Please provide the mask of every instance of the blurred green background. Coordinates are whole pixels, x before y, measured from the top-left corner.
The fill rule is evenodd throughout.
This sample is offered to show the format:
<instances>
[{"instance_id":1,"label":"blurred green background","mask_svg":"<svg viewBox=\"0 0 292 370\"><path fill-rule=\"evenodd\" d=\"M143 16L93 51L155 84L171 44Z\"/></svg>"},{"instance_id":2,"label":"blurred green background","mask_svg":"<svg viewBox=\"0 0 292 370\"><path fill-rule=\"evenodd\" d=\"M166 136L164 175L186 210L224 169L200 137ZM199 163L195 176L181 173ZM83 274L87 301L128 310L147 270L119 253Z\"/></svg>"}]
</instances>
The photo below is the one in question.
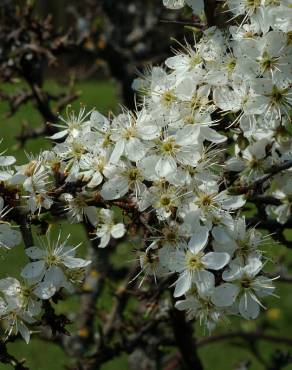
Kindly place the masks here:
<instances>
[{"instance_id":1,"label":"blurred green background","mask_svg":"<svg viewBox=\"0 0 292 370\"><path fill-rule=\"evenodd\" d=\"M263 358L256 358L246 347L247 343L236 338L231 341L211 344L198 349L206 370L232 370L238 368L239 364L247 360L251 360L251 370L261 370L266 369L263 365L277 348L289 350L288 346L282 344L259 341L259 347ZM255 330L258 324L270 326L266 333L292 338L292 295L289 283L277 283L277 293L281 298L269 298L264 303L270 308L263 312L258 320L249 322L235 318L218 328L214 334L225 333L231 331L242 330L247 332ZM58 346L34 339L32 335L31 343L27 345L21 340L8 345L9 350L19 358L25 358L29 367L33 370L62 370L70 361ZM8 109L5 103L0 103L0 114L1 118L0 135L4 140L1 146L1 151L7 148L10 154L14 155L20 164L26 162L26 156L23 149L17 149L17 143L15 139L21 128L21 124L25 122L34 127L42 124L42 119L31 105L25 105L12 117L7 119L5 115ZM111 81L85 81L76 84L76 89L82 93L80 99L72 105L77 109L81 100L90 110L93 106L106 115L109 110L117 111L117 86ZM1 265L0 278L11 276L18 277L20 269L26 261L23 249L20 245L8 254L1 252ZM61 228L63 234L70 233L72 245L83 242L80 252L81 256L85 252L87 241L84 231L80 225L73 225L62 223L62 225L55 225L53 231L56 235ZM50 140L46 138L42 138L28 141L25 147L26 153L37 153L41 150L50 148ZM291 251L280 245L271 244L265 247L270 255L280 255L291 264ZM127 369L127 355L123 356L103 366L104 370ZM78 309L78 298L74 297L63 303L58 304L58 312L68 313L73 309ZM127 265L129 260L133 258L130 249L124 246L120 250L117 257L120 263ZM53 81L48 81L45 86L47 90L54 93L65 89ZM107 310L111 305L111 297L105 293L98 305ZM17 84L4 86L7 91L12 92L21 86ZM197 338L207 336L196 323ZM9 366L0 365L0 370L13 369ZM285 370L292 370L292 365L282 368ZM74 323L70 329L74 330ZM292 237L291 230L288 235Z\"/></svg>"}]
</instances>

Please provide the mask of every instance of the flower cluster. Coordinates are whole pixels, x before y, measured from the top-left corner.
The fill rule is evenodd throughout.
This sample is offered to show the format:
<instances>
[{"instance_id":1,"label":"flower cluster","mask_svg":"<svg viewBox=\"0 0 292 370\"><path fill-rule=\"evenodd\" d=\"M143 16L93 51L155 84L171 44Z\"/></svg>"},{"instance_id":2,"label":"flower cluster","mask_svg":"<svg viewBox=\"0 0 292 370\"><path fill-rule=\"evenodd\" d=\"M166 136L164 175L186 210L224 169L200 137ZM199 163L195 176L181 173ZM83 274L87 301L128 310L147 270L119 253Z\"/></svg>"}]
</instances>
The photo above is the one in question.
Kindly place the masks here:
<instances>
[{"instance_id":1,"label":"flower cluster","mask_svg":"<svg viewBox=\"0 0 292 370\"><path fill-rule=\"evenodd\" d=\"M27 325L35 322L42 310L42 300L50 299L54 294L62 288L72 292L74 284L78 284L82 282L86 266L90 265L90 261L75 257L75 252L79 245L72 247L67 245L68 238L61 242L60 233L56 242L51 242L48 238L47 243L43 243L40 238L41 247L33 246L24 250L31 261L21 270L21 282L16 279L11 277L5 278L0 280L0 291L2 295L0 298L0 317L3 325L8 336L12 333L16 334L19 332L28 343L31 335Z\"/></svg>"},{"instance_id":2,"label":"flower cluster","mask_svg":"<svg viewBox=\"0 0 292 370\"><path fill-rule=\"evenodd\" d=\"M139 96L139 108L134 113L124 109L116 116L108 118L94 110L86 112L83 106L77 116L69 107L66 116L58 126L61 130L50 138L56 142L51 151L45 151L22 166L14 166L14 157L0 156L0 180L6 192L0 200L2 216L6 217L5 195L11 189L16 189L14 201L30 215L38 216L46 212L65 215L71 223L83 222L89 225L93 236L99 239L99 247L105 248L112 238L122 238L126 233L125 223L134 223L144 230L144 243L137 247L142 274L155 278L174 275L174 294L177 308L200 320L210 331L221 320L230 315L239 315L249 320L258 316L263 297L274 294L273 281L262 272L266 259L260 247L264 239L260 232L248 226L242 212L247 200L237 189L247 189L266 175L269 170L292 160L292 144L290 114L291 106L291 16L291 8L287 1L252 1L226 0L235 23L226 31L213 27L204 30L194 44L187 44L165 61L165 67L154 67L132 83ZM25 250L31 261L21 272L23 283L11 278L0 280L0 314L8 324L8 331L18 330L27 341L30 335L25 323L32 323L41 309L40 300L50 298L62 287L71 290L72 284L78 282L89 262L74 256L75 249L58 240L55 244L50 242L42 248L31 246ZM291 166L267 182L264 195L275 197L279 202L266 209L280 223L285 223L290 216L292 207ZM19 233L1 220L0 229L1 243L7 250L19 242ZM185 3L202 12L203 2L163 0L166 6L179 9ZM123 222L113 210L113 206L133 210Z\"/></svg>"}]
</instances>

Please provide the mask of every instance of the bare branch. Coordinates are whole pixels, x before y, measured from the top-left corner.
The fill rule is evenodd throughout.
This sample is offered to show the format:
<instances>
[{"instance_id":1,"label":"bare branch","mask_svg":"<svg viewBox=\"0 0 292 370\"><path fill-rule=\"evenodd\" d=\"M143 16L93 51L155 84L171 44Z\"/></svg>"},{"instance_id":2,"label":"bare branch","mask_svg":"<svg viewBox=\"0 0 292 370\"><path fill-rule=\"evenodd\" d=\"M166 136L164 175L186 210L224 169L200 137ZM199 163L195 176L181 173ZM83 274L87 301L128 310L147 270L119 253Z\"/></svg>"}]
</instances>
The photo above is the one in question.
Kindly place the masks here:
<instances>
[{"instance_id":1,"label":"bare branch","mask_svg":"<svg viewBox=\"0 0 292 370\"><path fill-rule=\"evenodd\" d=\"M193 328L191 323L186 321L185 312L178 310L174 308L170 313L172 327L176 343L181 353L184 362L187 369L193 370L194 369L198 370L202 370L203 366L199 357L196 350L196 342L193 336Z\"/></svg>"},{"instance_id":2,"label":"bare branch","mask_svg":"<svg viewBox=\"0 0 292 370\"><path fill-rule=\"evenodd\" d=\"M219 342L229 340L236 338L242 339L248 341L258 341L260 340L267 341L280 344L292 345L292 338L281 336L272 335L266 334L260 331L261 332L255 332L247 333L239 331L238 332L234 332L221 334L208 337L197 340L196 344L199 348L200 347Z\"/></svg>"},{"instance_id":3,"label":"bare branch","mask_svg":"<svg viewBox=\"0 0 292 370\"><path fill-rule=\"evenodd\" d=\"M235 187L231 191L237 194L243 194L248 193L249 196L253 196L254 193L261 193L262 191L262 187L266 181L267 182L270 179L275 175L285 170L289 170L292 166L292 160L288 160L272 167L267 171L268 173L247 186Z\"/></svg>"}]
</instances>

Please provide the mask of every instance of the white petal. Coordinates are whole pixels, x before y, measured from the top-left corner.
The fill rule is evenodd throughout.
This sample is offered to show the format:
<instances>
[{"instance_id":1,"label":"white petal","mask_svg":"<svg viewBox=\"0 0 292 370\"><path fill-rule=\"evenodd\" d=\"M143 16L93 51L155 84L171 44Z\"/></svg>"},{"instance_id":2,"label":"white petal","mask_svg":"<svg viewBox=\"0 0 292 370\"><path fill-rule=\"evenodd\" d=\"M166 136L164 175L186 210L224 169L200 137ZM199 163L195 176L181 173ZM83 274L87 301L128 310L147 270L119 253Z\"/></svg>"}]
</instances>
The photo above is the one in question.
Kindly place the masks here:
<instances>
[{"instance_id":1,"label":"white petal","mask_svg":"<svg viewBox=\"0 0 292 370\"><path fill-rule=\"evenodd\" d=\"M97 208L93 206L87 206L89 207L85 207L84 212L87 218L94 227L97 223L98 217Z\"/></svg>"},{"instance_id":2,"label":"white petal","mask_svg":"<svg viewBox=\"0 0 292 370\"><path fill-rule=\"evenodd\" d=\"M191 96L192 96L195 89L196 89L196 85L193 79L189 78L184 78L179 84L176 89L175 92L176 95L179 99L184 100L191 100ZM183 65L180 67L184 67L185 70L189 69L188 68L188 66L183 66Z\"/></svg>"},{"instance_id":3,"label":"white petal","mask_svg":"<svg viewBox=\"0 0 292 370\"><path fill-rule=\"evenodd\" d=\"M288 204L283 204L275 208L274 212L277 217L277 222L279 222L281 224L285 224L288 220L290 216L291 212L291 204L287 203Z\"/></svg>"},{"instance_id":4,"label":"white petal","mask_svg":"<svg viewBox=\"0 0 292 370\"><path fill-rule=\"evenodd\" d=\"M29 330L22 322L18 321L18 328L19 332L27 344L29 343L30 339L30 332Z\"/></svg>"},{"instance_id":5,"label":"white petal","mask_svg":"<svg viewBox=\"0 0 292 370\"><path fill-rule=\"evenodd\" d=\"M210 252L208 253L202 257L202 261L207 268L210 269L217 270L221 269L228 264L228 263L230 259L230 255L226 253Z\"/></svg>"},{"instance_id":6,"label":"white petal","mask_svg":"<svg viewBox=\"0 0 292 370\"><path fill-rule=\"evenodd\" d=\"M40 259L45 256L45 251L37 247L30 247L25 250L26 255L31 259Z\"/></svg>"},{"instance_id":7,"label":"white petal","mask_svg":"<svg viewBox=\"0 0 292 370\"><path fill-rule=\"evenodd\" d=\"M90 122L92 126L93 127L98 130L98 131L105 132L109 129L109 123L108 119L101 114L97 111L93 111L91 114L90 118Z\"/></svg>"},{"instance_id":8,"label":"white petal","mask_svg":"<svg viewBox=\"0 0 292 370\"><path fill-rule=\"evenodd\" d=\"M14 185L17 184L21 184L25 181L26 177L25 175L20 174L16 174L10 178L9 181L10 183Z\"/></svg>"},{"instance_id":9,"label":"white petal","mask_svg":"<svg viewBox=\"0 0 292 370\"><path fill-rule=\"evenodd\" d=\"M114 149L110 157L110 160L108 160L112 163L117 163L119 160L124 151L124 140L120 139L122 140L117 141L115 145Z\"/></svg>"},{"instance_id":10,"label":"white petal","mask_svg":"<svg viewBox=\"0 0 292 370\"><path fill-rule=\"evenodd\" d=\"M116 176L116 177L104 183L102 189L100 193L102 197L106 200L118 199L125 195L128 191L129 190L129 186L128 182L126 178L120 176Z\"/></svg>"},{"instance_id":11,"label":"white petal","mask_svg":"<svg viewBox=\"0 0 292 370\"><path fill-rule=\"evenodd\" d=\"M121 223L114 225L111 229L111 235L115 238L120 238L124 235L126 230L125 231L125 227L123 223Z\"/></svg>"},{"instance_id":12,"label":"white petal","mask_svg":"<svg viewBox=\"0 0 292 370\"><path fill-rule=\"evenodd\" d=\"M166 59L165 63L168 68L173 69L180 69L183 65L184 69L188 67L189 59L186 55L182 54L180 54Z\"/></svg>"},{"instance_id":13,"label":"white petal","mask_svg":"<svg viewBox=\"0 0 292 370\"><path fill-rule=\"evenodd\" d=\"M243 196L228 196L223 200L221 201L221 205L223 209L228 210L236 210L244 206L246 202L246 198L245 200Z\"/></svg>"},{"instance_id":14,"label":"white petal","mask_svg":"<svg viewBox=\"0 0 292 370\"><path fill-rule=\"evenodd\" d=\"M213 129L207 126L202 126L200 129L200 133L202 133L203 137L210 142L219 143L223 142L227 140L227 137L223 135L220 134Z\"/></svg>"},{"instance_id":15,"label":"white petal","mask_svg":"<svg viewBox=\"0 0 292 370\"><path fill-rule=\"evenodd\" d=\"M110 240L110 233L108 233L104 235L100 238L100 242L98 246L100 248L105 248L108 244Z\"/></svg>"},{"instance_id":16,"label":"white petal","mask_svg":"<svg viewBox=\"0 0 292 370\"><path fill-rule=\"evenodd\" d=\"M213 91L213 95L214 103L220 108L224 111L233 111L235 112L239 110L241 105L241 101L240 96L228 87L216 87Z\"/></svg>"},{"instance_id":17,"label":"white petal","mask_svg":"<svg viewBox=\"0 0 292 370\"><path fill-rule=\"evenodd\" d=\"M3 279L0 280L0 290L6 295L17 295L19 291L20 287L20 284L18 280L14 278L10 277Z\"/></svg>"},{"instance_id":18,"label":"white petal","mask_svg":"<svg viewBox=\"0 0 292 370\"><path fill-rule=\"evenodd\" d=\"M90 181L87 185L88 187L93 188L97 186L102 182L103 178L102 174L99 172L95 172Z\"/></svg>"},{"instance_id":19,"label":"white petal","mask_svg":"<svg viewBox=\"0 0 292 370\"><path fill-rule=\"evenodd\" d=\"M153 156L149 156L140 161L137 165L141 172L144 177L149 180L154 180L158 177L157 176L155 169L155 166L159 159L159 157L154 155Z\"/></svg>"},{"instance_id":20,"label":"white petal","mask_svg":"<svg viewBox=\"0 0 292 370\"><path fill-rule=\"evenodd\" d=\"M224 270L222 276L225 281L232 281L240 279L242 276L244 271L242 267L236 263L235 264L232 260L231 262L228 269L225 271Z\"/></svg>"},{"instance_id":21,"label":"white petal","mask_svg":"<svg viewBox=\"0 0 292 370\"><path fill-rule=\"evenodd\" d=\"M225 228L221 226L217 226L213 228L212 233L212 234L216 241L220 243L220 244L229 243L233 240L232 239L231 236L230 236Z\"/></svg>"},{"instance_id":22,"label":"white petal","mask_svg":"<svg viewBox=\"0 0 292 370\"><path fill-rule=\"evenodd\" d=\"M245 168L245 164L243 160L239 158L230 158L225 164L227 169L230 171L238 172L243 170Z\"/></svg>"},{"instance_id":23,"label":"white petal","mask_svg":"<svg viewBox=\"0 0 292 370\"><path fill-rule=\"evenodd\" d=\"M193 147L186 150L182 151L178 153L176 158L178 162L179 162L184 165L189 165L193 167L195 167L200 159L202 158L201 153L198 151Z\"/></svg>"},{"instance_id":24,"label":"white petal","mask_svg":"<svg viewBox=\"0 0 292 370\"><path fill-rule=\"evenodd\" d=\"M195 228L194 235L193 235L188 244L188 248L190 249L192 253L196 254L202 250L206 245L208 241L209 231L207 227L203 226L199 226Z\"/></svg>"},{"instance_id":25,"label":"white petal","mask_svg":"<svg viewBox=\"0 0 292 370\"><path fill-rule=\"evenodd\" d=\"M21 276L27 279L33 279L41 276L44 272L45 264L43 260L39 260L41 261L32 262L28 264L23 268L21 272Z\"/></svg>"},{"instance_id":26,"label":"white petal","mask_svg":"<svg viewBox=\"0 0 292 370\"><path fill-rule=\"evenodd\" d=\"M147 151L146 148L140 140L136 138L130 138L125 144L125 154L128 159L135 162L141 160L145 155Z\"/></svg>"},{"instance_id":27,"label":"white petal","mask_svg":"<svg viewBox=\"0 0 292 370\"><path fill-rule=\"evenodd\" d=\"M192 125L190 124L185 126L176 133L176 142L178 145L185 146L191 145L191 146L194 150L201 151L200 149L201 147L197 145L198 141L198 137L200 133L200 126L196 125Z\"/></svg>"},{"instance_id":28,"label":"white petal","mask_svg":"<svg viewBox=\"0 0 292 370\"><path fill-rule=\"evenodd\" d=\"M145 124L137 127L139 136L140 137L145 140L152 140L160 136L160 131L158 127L155 125Z\"/></svg>"},{"instance_id":29,"label":"white petal","mask_svg":"<svg viewBox=\"0 0 292 370\"><path fill-rule=\"evenodd\" d=\"M263 266L263 264L259 258L257 257L249 257L246 266L243 267L244 271L248 276L252 278L256 276L259 273Z\"/></svg>"},{"instance_id":30,"label":"white petal","mask_svg":"<svg viewBox=\"0 0 292 370\"><path fill-rule=\"evenodd\" d=\"M179 310L184 311L189 309L193 310L197 308L198 306L198 301L192 296L184 300L180 300L175 303L175 307Z\"/></svg>"},{"instance_id":31,"label":"white petal","mask_svg":"<svg viewBox=\"0 0 292 370\"><path fill-rule=\"evenodd\" d=\"M56 290L60 289L60 287L64 286L66 283L66 278L62 270L57 266L51 266L46 272L44 278L44 282L51 284L55 286Z\"/></svg>"},{"instance_id":32,"label":"white petal","mask_svg":"<svg viewBox=\"0 0 292 370\"><path fill-rule=\"evenodd\" d=\"M49 138L53 140L57 140L62 138L66 136L68 134L68 130L65 130L58 132L51 136Z\"/></svg>"},{"instance_id":33,"label":"white petal","mask_svg":"<svg viewBox=\"0 0 292 370\"><path fill-rule=\"evenodd\" d=\"M102 224L100 226L99 224L96 230L96 234L99 238L103 236L107 233L109 233L108 229L108 225Z\"/></svg>"},{"instance_id":34,"label":"white petal","mask_svg":"<svg viewBox=\"0 0 292 370\"><path fill-rule=\"evenodd\" d=\"M28 305L27 307L27 311L29 315L34 316L39 315L42 309L42 302L34 299L29 299Z\"/></svg>"},{"instance_id":35,"label":"white petal","mask_svg":"<svg viewBox=\"0 0 292 370\"><path fill-rule=\"evenodd\" d=\"M260 309L259 304L253 299L249 293L244 293L241 298L239 304L239 310L241 315L246 319L254 319L259 315Z\"/></svg>"},{"instance_id":36,"label":"white petal","mask_svg":"<svg viewBox=\"0 0 292 370\"><path fill-rule=\"evenodd\" d=\"M244 216L238 219L237 220L235 224L235 230L237 234L237 239L242 240L245 238L246 234L246 225L245 218Z\"/></svg>"},{"instance_id":37,"label":"white petal","mask_svg":"<svg viewBox=\"0 0 292 370\"><path fill-rule=\"evenodd\" d=\"M227 283L225 283L215 288L211 298L212 302L217 306L222 307L226 307L231 306L234 302L239 292L239 287L233 284Z\"/></svg>"},{"instance_id":38,"label":"white petal","mask_svg":"<svg viewBox=\"0 0 292 370\"><path fill-rule=\"evenodd\" d=\"M19 231L11 229L9 225L5 224L0 224L0 247L1 245L4 246L6 248L11 248L20 243L21 239L21 234Z\"/></svg>"},{"instance_id":39,"label":"white petal","mask_svg":"<svg viewBox=\"0 0 292 370\"><path fill-rule=\"evenodd\" d=\"M67 267L72 269L77 268L82 268L88 266L91 262L92 261L87 261L83 259L79 258L72 257L68 256L67 256L63 258L63 264Z\"/></svg>"},{"instance_id":40,"label":"white petal","mask_svg":"<svg viewBox=\"0 0 292 370\"><path fill-rule=\"evenodd\" d=\"M38 298L43 299L50 299L56 292L56 287L51 283L53 282L45 281L47 282L42 282L38 284L36 288L34 289L34 293Z\"/></svg>"},{"instance_id":41,"label":"white petal","mask_svg":"<svg viewBox=\"0 0 292 370\"><path fill-rule=\"evenodd\" d=\"M176 171L177 166L175 160L171 157L160 157L155 167L156 172L160 177L164 177Z\"/></svg>"},{"instance_id":42,"label":"white petal","mask_svg":"<svg viewBox=\"0 0 292 370\"><path fill-rule=\"evenodd\" d=\"M175 297L179 297L183 295L190 289L191 285L191 275L186 271L179 276L179 277L175 284L174 298Z\"/></svg>"},{"instance_id":43,"label":"white petal","mask_svg":"<svg viewBox=\"0 0 292 370\"><path fill-rule=\"evenodd\" d=\"M0 166L9 166L15 163L16 161L15 157L11 156L0 156Z\"/></svg>"},{"instance_id":44,"label":"white petal","mask_svg":"<svg viewBox=\"0 0 292 370\"><path fill-rule=\"evenodd\" d=\"M194 278L199 294L204 297L204 296L208 297L212 294L215 286L215 279L214 275L210 272L205 270L200 270L195 273Z\"/></svg>"}]
</instances>

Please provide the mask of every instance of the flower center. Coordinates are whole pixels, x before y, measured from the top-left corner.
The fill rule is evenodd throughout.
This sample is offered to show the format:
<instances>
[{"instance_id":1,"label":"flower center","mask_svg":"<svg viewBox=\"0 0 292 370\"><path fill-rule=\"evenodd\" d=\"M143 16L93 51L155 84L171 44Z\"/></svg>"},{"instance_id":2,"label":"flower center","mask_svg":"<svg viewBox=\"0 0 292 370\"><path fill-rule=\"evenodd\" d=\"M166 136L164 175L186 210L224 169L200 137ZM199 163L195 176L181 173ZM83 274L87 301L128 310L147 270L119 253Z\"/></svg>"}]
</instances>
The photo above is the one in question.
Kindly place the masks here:
<instances>
[{"instance_id":1,"label":"flower center","mask_svg":"<svg viewBox=\"0 0 292 370\"><path fill-rule=\"evenodd\" d=\"M46 265L50 266L59 264L60 260L59 257L53 254L49 254L45 259L45 261Z\"/></svg>"},{"instance_id":2,"label":"flower center","mask_svg":"<svg viewBox=\"0 0 292 370\"><path fill-rule=\"evenodd\" d=\"M83 146L79 143L74 143L72 148L73 156L77 158L80 158L85 152L85 150Z\"/></svg>"},{"instance_id":3,"label":"flower center","mask_svg":"<svg viewBox=\"0 0 292 370\"><path fill-rule=\"evenodd\" d=\"M237 240L237 244L239 248L237 249L236 254L243 257L247 257L249 254L251 250L251 247L247 240Z\"/></svg>"},{"instance_id":4,"label":"flower center","mask_svg":"<svg viewBox=\"0 0 292 370\"><path fill-rule=\"evenodd\" d=\"M197 54L193 54L190 59L189 64L190 70L196 66L201 62L201 58L199 54L195 53Z\"/></svg>"},{"instance_id":5,"label":"flower center","mask_svg":"<svg viewBox=\"0 0 292 370\"><path fill-rule=\"evenodd\" d=\"M122 137L126 140L130 140L128 139L132 138L136 136L136 129L134 127L130 127L123 131Z\"/></svg>"},{"instance_id":6,"label":"flower center","mask_svg":"<svg viewBox=\"0 0 292 370\"><path fill-rule=\"evenodd\" d=\"M277 105L282 104L286 102L289 103L287 100L287 97L288 89L282 89L276 88L278 87L274 85L272 91L268 96L270 97L272 106L273 105Z\"/></svg>"},{"instance_id":7,"label":"flower center","mask_svg":"<svg viewBox=\"0 0 292 370\"><path fill-rule=\"evenodd\" d=\"M249 167L252 169L260 169L261 167L261 161L260 161L255 157L254 156L250 159L249 163Z\"/></svg>"},{"instance_id":8,"label":"flower center","mask_svg":"<svg viewBox=\"0 0 292 370\"><path fill-rule=\"evenodd\" d=\"M261 69L264 74L267 71L272 70L275 68L278 58L274 57L274 58L270 56L269 55L267 52L264 52L260 63Z\"/></svg>"},{"instance_id":9,"label":"flower center","mask_svg":"<svg viewBox=\"0 0 292 370\"><path fill-rule=\"evenodd\" d=\"M133 168L129 170L128 170L126 174L128 178L131 183L135 182L140 179L141 179L140 172L137 168Z\"/></svg>"},{"instance_id":10,"label":"flower center","mask_svg":"<svg viewBox=\"0 0 292 370\"><path fill-rule=\"evenodd\" d=\"M168 107L169 106L175 101L175 97L173 93L171 91L167 91L163 93L162 98L162 104Z\"/></svg>"},{"instance_id":11,"label":"flower center","mask_svg":"<svg viewBox=\"0 0 292 370\"><path fill-rule=\"evenodd\" d=\"M23 297L27 299L28 298L31 296L32 292L32 288L28 287L27 287L23 289L22 292Z\"/></svg>"},{"instance_id":12,"label":"flower center","mask_svg":"<svg viewBox=\"0 0 292 370\"><path fill-rule=\"evenodd\" d=\"M201 196L200 197L198 201L198 203L201 207L205 207L208 208L213 205L214 201L213 200L213 196L209 194L204 194Z\"/></svg>"},{"instance_id":13,"label":"flower center","mask_svg":"<svg viewBox=\"0 0 292 370\"><path fill-rule=\"evenodd\" d=\"M226 65L228 72L230 72L230 73L234 71L236 64L236 60L237 59L234 58L230 59L227 63L227 67Z\"/></svg>"},{"instance_id":14,"label":"flower center","mask_svg":"<svg viewBox=\"0 0 292 370\"><path fill-rule=\"evenodd\" d=\"M170 138L163 142L162 141L161 148L161 152L166 155L173 154L179 149L179 145L176 144L174 138Z\"/></svg>"},{"instance_id":15,"label":"flower center","mask_svg":"<svg viewBox=\"0 0 292 370\"><path fill-rule=\"evenodd\" d=\"M163 235L165 239L166 240L170 243L176 243L177 241L177 235L175 231L167 228L166 228L164 229L163 230Z\"/></svg>"},{"instance_id":16,"label":"flower center","mask_svg":"<svg viewBox=\"0 0 292 370\"><path fill-rule=\"evenodd\" d=\"M171 200L169 196L165 195L161 196L160 200L160 204L163 206L169 206L171 204Z\"/></svg>"},{"instance_id":17,"label":"flower center","mask_svg":"<svg viewBox=\"0 0 292 370\"><path fill-rule=\"evenodd\" d=\"M240 282L242 288L245 289L249 289L251 287L252 281L247 277L245 278L242 280L241 279L241 284Z\"/></svg>"},{"instance_id":18,"label":"flower center","mask_svg":"<svg viewBox=\"0 0 292 370\"><path fill-rule=\"evenodd\" d=\"M188 252L186 257L187 261L187 265L188 269L193 270L195 270L202 269L204 266L201 260L202 256L203 258L203 253L201 252L194 254L190 252Z\"/></svg>"}]
</instances>

